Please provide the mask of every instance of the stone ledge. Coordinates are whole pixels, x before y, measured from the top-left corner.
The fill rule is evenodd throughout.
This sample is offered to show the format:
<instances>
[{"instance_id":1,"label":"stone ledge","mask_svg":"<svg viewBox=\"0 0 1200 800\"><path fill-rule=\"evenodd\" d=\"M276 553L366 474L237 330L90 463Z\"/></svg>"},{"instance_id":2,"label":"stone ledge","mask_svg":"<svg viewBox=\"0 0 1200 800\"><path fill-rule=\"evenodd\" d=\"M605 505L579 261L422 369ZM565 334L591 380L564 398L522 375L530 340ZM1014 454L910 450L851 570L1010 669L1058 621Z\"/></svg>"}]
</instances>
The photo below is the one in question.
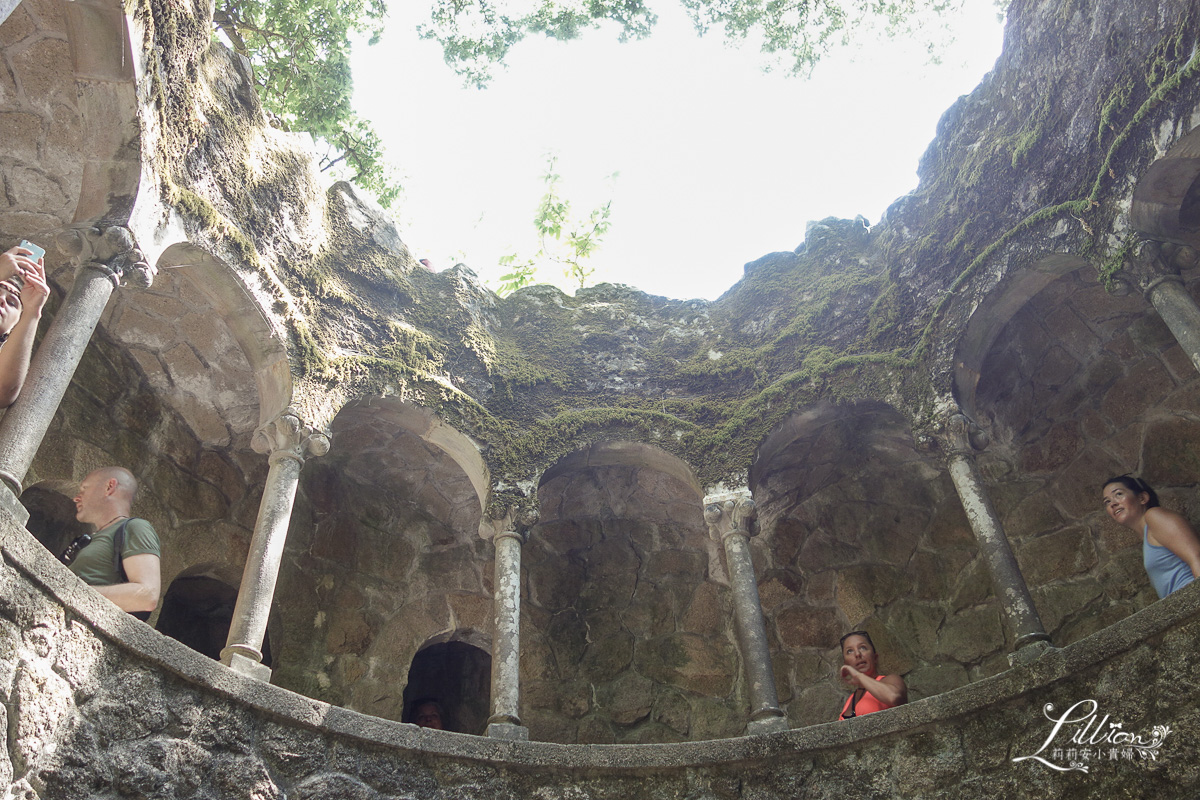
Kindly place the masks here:
<instances>
[{"instance_id":1,"label":"stone ledge","mask_svg":"<svg viewBox=\"0 0 1200 800\"><path fill-rule=\"evenodd\" d=\"M374 745L449 757L555 769L636 770L667 767L680 768L758 762L786 754L790 759L851 744L855 749L895 734L908 734L1009 703L1025 695L1081 673L1200 616L1200 589L1192 587L1065 648L1050 651L1033 663L903 707L844 722L834 722L786 732L693 743L630 745L568 745L538 742L506 741L426 729L376 718L314 700L238 674L127 616L81 583L22 528L6 515L0 517L0 546L6 559L30 582L129 655L158 666L198 688L226 697L278 721Z\"/></svg>"}]
</instances>

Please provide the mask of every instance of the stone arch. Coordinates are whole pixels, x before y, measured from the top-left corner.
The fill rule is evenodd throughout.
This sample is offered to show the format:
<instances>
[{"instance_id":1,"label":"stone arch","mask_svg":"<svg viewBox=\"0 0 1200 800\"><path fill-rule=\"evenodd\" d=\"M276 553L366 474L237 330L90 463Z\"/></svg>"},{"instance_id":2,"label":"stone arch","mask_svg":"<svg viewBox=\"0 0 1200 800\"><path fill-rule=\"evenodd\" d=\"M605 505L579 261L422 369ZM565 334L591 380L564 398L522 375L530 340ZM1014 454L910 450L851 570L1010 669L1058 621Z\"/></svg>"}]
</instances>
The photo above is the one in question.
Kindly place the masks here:
<instances>
[{"instance_id":1,"label":"stone arch","mask_svg":"<svg viewBox=\"0 0 1200 800\"><path fill-rule=\"evenodd\" d=\"M235 568L227 564L209 563L195 565L181 572L166 588L155 627L161 633L182 642L198 652L214 660L220 660L220 651L225 646L238 592L241 576ZM269 624L262 648L264 665L272 667L271 644L272 628Z\"/></svg>"},{"instance_id":2,"label":"stone arch","mask_svg":"<svg viewBox=\"0 0 1200 800\"><path fill-rule=\"evenodd\" d=\"M675 456L645 443L606 440L567 455L543 472L539 486L540 518L523 550L522 563L527 582L522 605L522 719L532 738L559 742L672 741L714 738L739 734L746 723L730 602L726 588L709 578L719 553L703 522L702 491L692 469Z\"/></svg>"},{"instance_id":3,"label":"stone arch","mask_svg":"<svg viewBox=\"0 0 1200 800\"><path fill-rule=\"evenodd\" d=\"M14 240L62 227L72 222L128 218L137 195L141 177L140 134L130 34L122 6L98 0L24 0L4 23L9 42L2 50L7 67L1 97L11 98L0 112L14 123L4 128L8 162L0 171L16 203L0 213L0 238Z\"/></svg>"},{"instance_id":4,"label":"stone arch","mask_svg":"<svg viewBox=\"0 0 1200 800\"><path fill-rule=\"evenodd\" d=\"M56 557L77 537L90 530L90 526L75 520L75 507L71 497L78 488L64 482L44 481L25 488L19 499L30 515L25 528Z\"/></svg>"},{"instance_id":5,"label":"stone arch","mask_svg":"<svg viewBox=\"0 0 1200 800\"><path fill-rule=\"evenodd\" d=\"M280 609L281 630L275 659L282 666L272 680L301 692L381 717L400 720L404 715L403 691L412 657L433 637L450 630L490 630L492 545L480 536L483 505L481 490L487 486L487 471L474 443L428 410L396 397L363 397L344 406L332 421L330 451L304 465L288 539L289 565L281 574L277 595L296 599Z\"/></svg>"},{"instance_id":6,"label":"stone arch","mask_svg":"<svg viewBox=\"0 0 1200 800\"><path fill-rule=\"evenodd\" d=\"M434 636L418 649L410 664L403 699L405 713L403 721L411 722L415 703L424 698L436 698L444 712L445 729L470 734L483 734L490 711L491 637L476 630L457 630Z\"/></svg>"},{"instance_id":7,"label":"stone arch","mask_svg":"<svg viewBox=\"0 0 1200 800\"><path fill-rule=\"evenodd\" d=\"M765 622L773 654L779 694L793 727L835 719L843 698L833 676L842 662L836 646L841 633L861 626L870 631L879 650L883 669L904 674L915 698L966 684L981 668L996 671L1005 667L1000 619L967 522L948 476L933 456L915 445L908 420L891 406L876 401L842 404L823 401L797 411L762 441L750 470L750 486L757 504L760 535L751 540Z\"/></svg>"},{"instance_id":8,"label":"stone arch","mask_svg":"<svg viewBox=\"0 0 1200 800\"><path fill-rule=\"evenodd\" d=\"M973 358L979 366L970 413L989 430L991 444L975 457L1047 632L1057 646L1078 641L1156 599L1144 575L1138 536L1108 520L1099 503L1100 483L1110 475L1137 471L1163 492L1164 502L1200 522L1200 462L1191 454L1200 439L1195 398L1200 390L1200 376L1157 313L1139 293L1119 296L1108 293L1091 267L1069 271L1039 286L1023 303L1012 302L1010 315L994 321L992 335L977 338ZM1200 289L1193 274L1183 276L1194 296Z\"/></svg>"},{"instance_id":9,"label":"stone arch","mask_svg":"<svg viewBox=\"0 0 1200 800\"><path fill-rule=\"evenodd\" d=\"M1130 212L1130 221L1133 228L1153 238L1195 247L1200 245L1200 128L1195 128L1174 144L1165 155L1152 163L1135 187Z\"/></svg>"},{"instance_id":10,"label":"stone arch","mask_svg":"<svg viewBox=\"0 0 1200 800\"><path fill-rule=\"evenodd\" d=\"M1057 253L1044 256L1028 267L1013 272L999 285L990 291L972 313L965 329L956 346L953 365L953 391L961 409L969 417L976 419L976 392L985 358L1003 329L1017 312L1032 298L1061 276L1089 266L1087 261L1071 254Z\"/></svg>"}]
</instances>

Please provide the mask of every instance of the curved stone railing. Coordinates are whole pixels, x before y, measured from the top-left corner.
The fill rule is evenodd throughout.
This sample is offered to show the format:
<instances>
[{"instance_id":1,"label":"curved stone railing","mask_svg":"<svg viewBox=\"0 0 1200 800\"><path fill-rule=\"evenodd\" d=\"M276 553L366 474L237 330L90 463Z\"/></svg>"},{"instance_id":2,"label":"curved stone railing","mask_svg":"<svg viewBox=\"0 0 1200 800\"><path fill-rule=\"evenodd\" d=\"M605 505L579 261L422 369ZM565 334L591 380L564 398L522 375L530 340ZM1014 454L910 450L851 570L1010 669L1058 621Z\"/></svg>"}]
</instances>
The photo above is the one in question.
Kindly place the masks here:
<instances>
[{"instance_id":1,"label":"curved stone railing","mask_svg":"<svg viewBox=\"0 0 1200 800\"><path fill-rule=\"evenodd\" d=\"M991 678L887 712L781 733L694 743L638 745L571 745L497 740L418 728L335 707L241 676L132 619L71 576L24 530L7 517L0 519L0 683L10 718L6 758L0 758L0 779L28 782L44 798L107 796L282 798L523 798L584 800L621 797L709 799L879 796L1052 797L1092 784L1107 796L1191 796L1200 776L1193 759L1200 723L1193 658L1200 627L1200 589L1190 588L1079 642ZM1152 736L1163 725L1170 730L1155 749ZM1054 721L1070 709L1072 713L1055 734Z\"/></svg>"}]
</instances>

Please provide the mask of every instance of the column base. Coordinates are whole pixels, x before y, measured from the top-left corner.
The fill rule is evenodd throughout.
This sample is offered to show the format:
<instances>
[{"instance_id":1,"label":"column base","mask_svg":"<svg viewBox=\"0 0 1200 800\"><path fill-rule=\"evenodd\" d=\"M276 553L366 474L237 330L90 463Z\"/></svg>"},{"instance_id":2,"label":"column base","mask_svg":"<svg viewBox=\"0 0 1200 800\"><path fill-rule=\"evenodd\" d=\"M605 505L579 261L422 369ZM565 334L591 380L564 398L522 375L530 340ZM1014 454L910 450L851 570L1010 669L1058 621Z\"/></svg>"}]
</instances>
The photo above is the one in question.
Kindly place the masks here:
<instances>
[{"instance_id":1,"label":"column base","mask_svg":"<svg viewBox=\"0 0 1200 800\"><path fill-rule=\"evenodd\" d=\"M1045 638L1032 638L1020 645L1018 649L1007 656L1010 667L1029 664L1035 661L1043 655L1055 649L1047 637Z\"/></svg>"},{"instance_id":2,"label":"column base","mask_svg":"<svg viewBox=\"0 0 1200 800\"><path fill-rule=\"evenodd\" d=\"M237 652L222 653L222 662L235 672L250 678L269 683L272 674L272 670L258 661Z\"/></svg>"},{"instance_id":3,"label":"column base","mask_svg":"<svg viewBox=\"0 0 1200 800\"><path fill-rule=\"evenodd\" d=\"M772 716L761 719L750 721L746 727L746 736L754 735L783 732L791 730L787 719L781 716Z\"/></svg>"},{"instance_id":4,"label":"column base","mask_svg":"<svg viewBox=\"0 0 1200 800\"><path fill-rule=\"evenodd\" d=\"M511 723L505 723L488 723L486 730L486 737L516 741L529 741L529 732L527 727Z\"/></svg>"},{"instance_id":5,"label":"column base","mask_svg":"<svg viewBox=\"0 0 1200 800\"><path fill-rule=\"evenodd\" d=\"M0 507L11 515L23 526L27 524L30 516L29 512L20 502L17 496L7 482L0 482Z\"/></svg>"}]
</instances>

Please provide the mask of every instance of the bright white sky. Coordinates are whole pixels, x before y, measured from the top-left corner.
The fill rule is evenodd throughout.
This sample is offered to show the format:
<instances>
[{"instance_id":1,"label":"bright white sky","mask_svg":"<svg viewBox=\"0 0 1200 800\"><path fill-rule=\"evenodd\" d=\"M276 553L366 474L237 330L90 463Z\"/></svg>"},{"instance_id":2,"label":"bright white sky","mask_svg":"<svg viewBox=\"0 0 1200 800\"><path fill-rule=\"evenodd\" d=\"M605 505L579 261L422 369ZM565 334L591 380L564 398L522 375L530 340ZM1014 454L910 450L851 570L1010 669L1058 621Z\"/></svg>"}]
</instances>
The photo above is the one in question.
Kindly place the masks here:
<instances>
[{"instance_id":1,"label":"bright white sky","mask_svg":"<svg viewBox=\"0 0 1200 800\"><path fill-rule=\"evenodd\" d=\"M741 277L744 264L770 252L797 248L808 220L863 215L874 223L895 199L916 187L916 163L934 135L937 120L959 95L972 91L999 55L1002 32L992 0L968 0L969 9L953 25L958 39L935 67L920 47L880 38L826 58L809 81L762 72L763 57L750 44L733 49L715 32L702 39L695 34L676 0L658 2L659 23L649 40L619 44L612 30L599 29L567 43L532 38L513 47L508 64L486 90L467 89L444 63L437 43L417 40L414 27L428 8L419 0L393 4L383 41L372 47L356 44L353 63L356 109L375 124L403 178L405 194L391 209L402 237L417 258L429 258L438 271L461 261L494 286L503 271L497 260L509 252L532 256L537 248L532 219L542 194L546 152L556 153L563 192L579 217L612 196L612 226L602 249L591 259L593 282L623 283L667 297L716 299ZM552 265L539 271L537 280L570 288Z\"/></svg>"}]
</instances>

